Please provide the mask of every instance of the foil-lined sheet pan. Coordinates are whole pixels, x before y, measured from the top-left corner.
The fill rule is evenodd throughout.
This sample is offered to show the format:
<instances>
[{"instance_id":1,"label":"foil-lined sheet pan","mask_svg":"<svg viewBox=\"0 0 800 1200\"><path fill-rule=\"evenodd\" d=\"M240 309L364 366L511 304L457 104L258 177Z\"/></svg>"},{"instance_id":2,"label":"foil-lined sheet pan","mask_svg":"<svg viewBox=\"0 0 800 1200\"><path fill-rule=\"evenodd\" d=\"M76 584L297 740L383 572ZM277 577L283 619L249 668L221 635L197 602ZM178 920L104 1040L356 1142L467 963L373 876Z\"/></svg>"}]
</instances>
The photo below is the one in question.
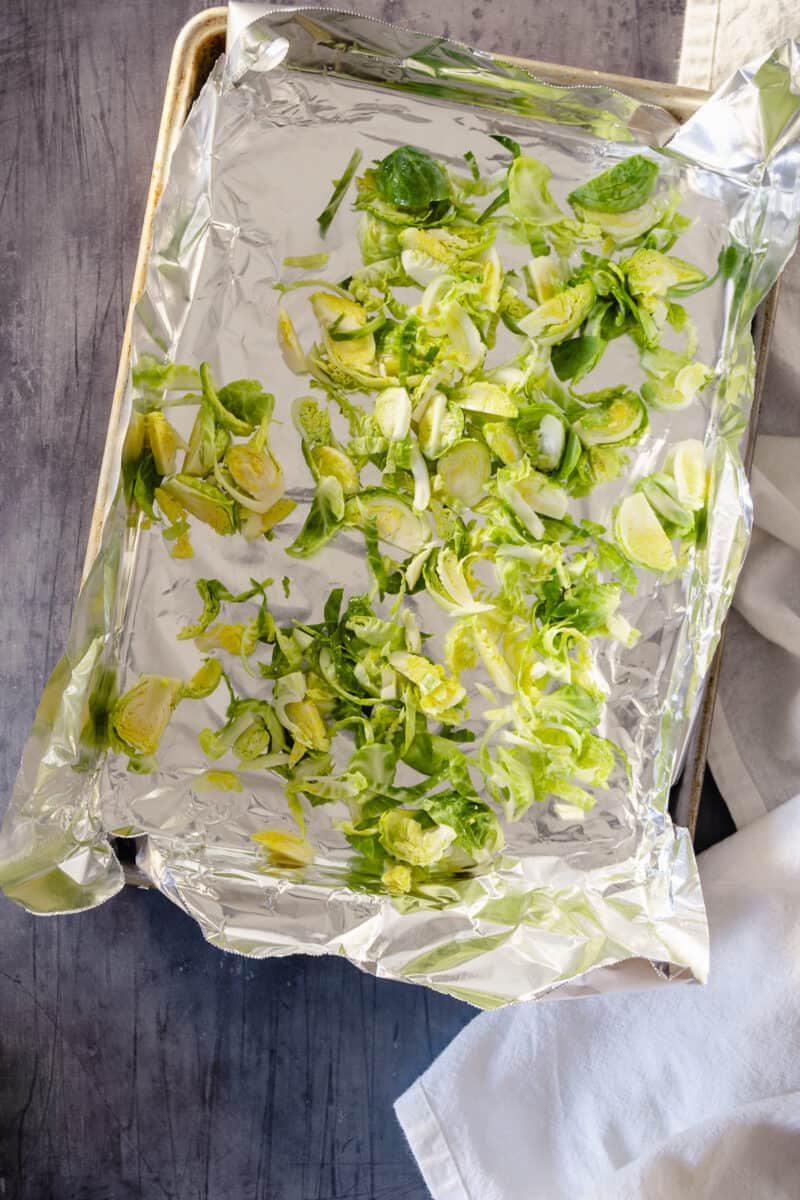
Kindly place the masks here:
<instances>
[{"instance_id":1,"label":"foil-lined sheet pan","mask_svg":"<svg viewBox=\"0 0 800 1200\"><path fill-rule=\"evenodd\" d=\"M177 564L156 527L130 523L119 488L105 522L102 544L78 603L67 650L46 686L0 842L0 882L8 895L37 914L76 911L105 901L122 886L122 871L108 843L110 833L144 835L140 866L158 887L196 919L206 937L221 948L253 956L338 953L377 975L426 984L485 1008L534 997L597 968L632 958L651 959L667 974L707 975L708 945L702 897L688 833L673 827L666 810L668 790L746 547L752 513L739 450L752 396L751 316L793 249L798 224L798 51L792 43L735 77L680 130L667 113L604 88L563 88L539 83L518 67L450 42L401 31L351 14L309 9L259 11L259 5L231 4L229 55L217 64L183 130L156 218L147 282L133 328L134 359L150 353L179 362L209 361L218 379L260 378L277 397L273 442L299 507L273 542L259 545L193 527L194 558ZM699 331L699 356L714 367L715 383L690 409L652 414L649 435L637 448L624 485L656 469L669 445L686 437L703 440L713 464L707 545L670 583L645 574L623 612L642 634L632 650L610 643L596 651L596 669L612 688L603 732L624 749L631 767L579 822L545 806L506 828L506 848L488 867L433 882L417 896L353 886L347 869L353 854L326 805L307 814L315 861L303 869L270 867L250 837L263 826L294 831L280 779L261 771L242 774L242 791L209 790L197 744L197 728L222 724L226 702L219 694L175 712L152 774L131 773L118 755L89 751L82 737L100 676L113 671L120 693L145 671L187 678L197 666L195 648L175 635L197 613L196 579L217 576L233 587L286 569L282 551L299 530L312 488L287 411L303 385L286 369L276 344L277 282L285 281L284 258L315 251L315 216L353 148L374 159L407 142L452 161L469 149L499 161L490 133L510 136L549 165L559 194L629 153L632 141L653 147L684 193L682 209L693 221L677 252L710 271L732 237L746 251L738 274L688 305ZM369 586L363 551L345 536L312 561L293 560L290 597L271 596L276 622L320 620L320 604L334 583L356 592ZM326 241L331 279L351 270L356 217L342 210ZM619 494L605 490L580 502L580 516L606 523ZM438 634L437 613L424 610L424 626ZM608 356L611 383L622 360Z\"/></svg>"}]
</instances>

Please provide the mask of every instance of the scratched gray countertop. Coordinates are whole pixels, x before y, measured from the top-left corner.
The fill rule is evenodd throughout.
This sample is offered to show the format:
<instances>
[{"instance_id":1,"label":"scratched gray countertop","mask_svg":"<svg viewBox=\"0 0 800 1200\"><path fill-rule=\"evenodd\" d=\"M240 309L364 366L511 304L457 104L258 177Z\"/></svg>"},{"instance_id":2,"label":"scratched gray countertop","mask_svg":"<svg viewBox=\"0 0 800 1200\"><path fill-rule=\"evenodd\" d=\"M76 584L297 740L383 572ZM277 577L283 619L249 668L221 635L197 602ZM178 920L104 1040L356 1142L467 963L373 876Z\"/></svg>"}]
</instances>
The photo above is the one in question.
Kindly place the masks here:
<instances>
[{"instance_id":1,"label":"scratched gray countertop","mask_svg":"<svg viewBox=\"0 0 800 1200\"><path fill-rule=\"evenodd\" d=\"M0 1199L12 1200L423 1200L428 1195L392 1113L392 1101L474 1015L467 1006L415 987L373 980L340 960L296 958L260 963L225 955L205 944L193 923L160 895L128 889L105 907L75 917L37 921L0 899ZM170 51L181 24L203 5L183 0L19 0L5 7L0 47L0 654L0 811L4 807L40 691L63 645L81 570ZM351 0L350 6L401 24L519 55L663 80L674 79L684 0Z\"/></svg>"}]
</instances>

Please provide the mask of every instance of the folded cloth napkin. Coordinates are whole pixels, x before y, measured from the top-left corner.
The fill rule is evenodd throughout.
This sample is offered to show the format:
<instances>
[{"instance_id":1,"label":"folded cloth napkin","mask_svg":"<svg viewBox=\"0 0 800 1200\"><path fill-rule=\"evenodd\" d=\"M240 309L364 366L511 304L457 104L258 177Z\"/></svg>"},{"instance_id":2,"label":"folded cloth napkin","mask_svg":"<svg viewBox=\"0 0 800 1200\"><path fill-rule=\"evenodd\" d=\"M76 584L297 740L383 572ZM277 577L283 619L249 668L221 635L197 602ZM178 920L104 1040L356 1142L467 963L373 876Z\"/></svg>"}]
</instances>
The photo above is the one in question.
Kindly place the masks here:
<instances>
[{"instance_id":1,"label":"folded cloth napkin","mask_svg":"<svg viewBox=\"0 0 800 1200\"><path fill-rule=\"evenodd\" d=\"M711 933L712 965L709 985L667 984L648 991L550 1000L486 1014L474 1020L396 1104L396 1112L435 1200L603 1200L725 1196L727 1200L797 1200L800 1189L800 795L699 857Z\"/></svg>"}]
</instances>

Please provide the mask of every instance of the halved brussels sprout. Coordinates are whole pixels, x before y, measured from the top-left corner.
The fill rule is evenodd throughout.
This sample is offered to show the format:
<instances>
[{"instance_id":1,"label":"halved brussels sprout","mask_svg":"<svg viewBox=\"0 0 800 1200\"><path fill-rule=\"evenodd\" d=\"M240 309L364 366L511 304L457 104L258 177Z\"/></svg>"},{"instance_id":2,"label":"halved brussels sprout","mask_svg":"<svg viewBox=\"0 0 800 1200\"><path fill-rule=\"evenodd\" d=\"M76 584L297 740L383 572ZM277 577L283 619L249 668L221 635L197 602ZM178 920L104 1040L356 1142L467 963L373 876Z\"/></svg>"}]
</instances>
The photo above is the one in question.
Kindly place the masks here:
<instances>
[{"instance_id":1,"label":"halved brussels sprout","mask_svg":"<svg viewBox=\"0 0 800 1200\"><path fill-rule=\"evenodd\" d=\"M647 498L639 491L623 499L616 513L614 524L615 537L620 548L631 561L647 569L662 573L672 571L676 565L676 559L671 543Z\"/></svg>"},{"instance_id":2,"label":"halved brussels sprout","mask_svg":"<svg viewBox=\"0 0 800 1200\"><path fill-rule=\"evenodd\" d=\"M513 418L517 416L518 408L516 404L503 388L493 383L480 381L471 383L459 390L454 398L461 407L469 412L501 418Z\"/></svg>"},{"instance_id":3,"label":"halved brussels sprout","mask_svg":"<svg viewBox=\"0 0 800 1200\"><path fill-rule=\"evenodd\" d=\"M519 325L525 334L543 345L551 345L561 341L575 331L589 315L595 300L595 289L591 282L585 281L565 289L540 305L528 316L519 321Z\"/></svg>"},{"instance_id":4,"label":"halved brussels sprout","mask_svg":"<svg viewBox=\"0 0 800 1200\"><path fill-rule=\"evenodd\" d=\"M344 341L338 341L331 337L330 331L334 328L343 332L354 333L367 324L367 314L361 305L335 293L319 291L312 294L310 299L313 310L323 330L326 349L330 357L341 363L343 367L365 371L374 362L376 349L373 333L369 333Z\"/></svg>"},{"instance_id":5,"label":"halved brussels sprout","mask_svg":"<svg viewBox=\"0 0 800 1200\"><path fill-rule=\"evenodd\" d=\"M573 423L573 428L585 446L618 444L638 440L648 428L647 411L640 397L630 389L612 390L607 393L597 393L580 398L592 404Z\"/></svg>"},{"instance_id":6,"label":"halved brussels sprout","mask_svg":"<svg viewBox=\"0 0 800 1200\"><path fill-rule=\"evenodd\" d=\"M137 683L115 702L110 712L109 724L113 737L121 744L117 748L135 756L154 755L180 696L182 684L181 680L171 677L148 675L142 675Z\"/></svg>"},{"instance_id":7,"label":"halved brussels sprout","mask_svg":"<svg viewBox=\"0 0 800 1200\"><path fill-rule=\"evenodd\" d=\"M431 529L427 520L420 514L415 512L410 504L392 492L382 489L366 489L355 499L364 520L374 520L379 539L409 554L416 554L431 540Z\"/></svg>"},{"instance_id":8,"label":"halved brussels sprout","mask_svg":"<svg viewBox=\"0 0 800 1200\"><path fill-rule=\"evenodd\" d=\"M430 460L435 460L462 436L464 428L464 416L462 410L449 402L441 392L433 392L419 421L417 432L418 440L421 451Z\"/></svg>"},{"instance_id":9,"label":"halved brussels sprout","mask_svg":"<svg viewBox=\"0 0 800 1200\"><path fill-rule=\"evenodd\" d=\"M233 533L236 529L235 501L224 493L219 487L190 475L178 474L163 484L163 490L181 504L186 511L211 527L217 532L224 535Z\"/></svg>"},{"instance_id":10,"label":"halved brussels sprout","mask_svg":"<svg viewBox=\"0 0 800 1200\"><path fill-rule=\"evenodd\" d=\"M321 477L331 476L338 480L345 496L352 496L359 490L360 482L358 471L350 458L341 450L336 447L328 445L315 446L309 453L316 469Z\"/></svg>"},{"instance_id":11,"label":"halved brussels sprout","mask_svg":"<svg viewBox=\"0 0 800 1200\"><path fill-rule=\"evenodd\" d=\"M438 474L447 493L468 507L472 507L477 504L484 494L486 486L491 476L491 457L485 444L475 439L462 439L456 443L440 457L437 463Z\"/></svg>"},{"instance_id":12,"label":"halved brussels sprout","mask_svg":"<svg viewBox=\"0 0 800 1200\"><path fill-rule=\"evenodd\" d=\"M389 387L379 394L374 403L374 418L383 436L390 442L401 441L407 436L411 424L412 406L408 391L405 387Z\"/></svg>"}]
</instances>

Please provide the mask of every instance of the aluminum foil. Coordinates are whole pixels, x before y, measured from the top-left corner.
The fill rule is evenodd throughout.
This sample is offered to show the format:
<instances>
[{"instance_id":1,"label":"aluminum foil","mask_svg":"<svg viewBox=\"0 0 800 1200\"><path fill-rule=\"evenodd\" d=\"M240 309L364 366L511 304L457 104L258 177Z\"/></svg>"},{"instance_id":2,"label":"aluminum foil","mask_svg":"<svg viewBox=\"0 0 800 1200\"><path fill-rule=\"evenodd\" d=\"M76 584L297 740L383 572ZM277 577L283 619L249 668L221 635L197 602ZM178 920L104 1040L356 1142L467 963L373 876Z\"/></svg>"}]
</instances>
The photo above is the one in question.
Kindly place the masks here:
<instances>
[{"instance_id":1,"label":"aluminum foil","mask_svg":"<svg viewBox=\"0 0 800 1200\"><path fill-rule=\"evenodd\" d=\"M681 130L667 113L602 87L554 87L483 53L347 13L232 4L228 59L218 61L184 128L156 216L146 290L136 312L133 350L193 363L208 359L218 379L257 377L278 397L273 444L299 506L273 542L256 545L194 525L195 559L176 563L156 527L130 526L118 487L121 447L131 407L130 388L119 428L111 429L114 465L101 547L78 600L68 646L44 693L2 832L0 881L6 894L36 914L75 911L101 903L123 886L123 873L108 841L113 833L141 837L139 864L155 885L196 919L209 942L244 955L341 954L374 974L428 985L485 1008L527 999L625 959L649 959L665 973L707 977L708 943L702 896L688 832L671 826L667 796L745 551L751 523L749 494L739 452L752 398L754 364L749 321L792 250L797 233L800 62L793 43L738 74ZM316 861L302 870L268 867L250 834L266 826L294 830L279 778L245 772L242 792L208 791L196 731L225 720L223 695L178 708L159 749L157 772L135 775L118 756L89 752L81 735L100 672L114 670L121 692L143 671L187 678L198 665L196 649L175 634L197 611L196 578L213 576L244 588L251 576L291 574L291 598L272 603L276 621L316 620L331 585L364 591L368 575L359 541L343 535L313 561L287 560L282 553L301 525L312 491L287 410L304 386L285 367L275 342L276 292L284 258L317 250L315 217L352 150L361 147L367 161L409 141L453 162L473 147L485 163L503 158L490 133L506 133L552 167L556 197L624 155L633 140L655 147L685 197L681 210L694 219L677 252L711 272L732 235L749 253L741 274L687 303L699 330L699 358L714 365L715 383L686 411L652 414L650 433L635 449L626 485L657 468L672 441L703 438L714 463L707 544L672 583L645 573L622 611L642 635L632 651L607 642L596 651L597 668L612 689L601 732L625 749L632 779L619 778L583 821L565 821L554 807L536 807L507 830L504 855L490 866L402 898L346 885L351 852L328 805L308 815ZM344 276L353 263L355 217L342 210L328 235L329 278ZM576 505L575 514L606 523L619 492L606 488ZM597 387L625 378L624 349L607 353ZM440 632L443 619L431 606L422 612L424 627Z\"/></svg>"}]
</instances>

